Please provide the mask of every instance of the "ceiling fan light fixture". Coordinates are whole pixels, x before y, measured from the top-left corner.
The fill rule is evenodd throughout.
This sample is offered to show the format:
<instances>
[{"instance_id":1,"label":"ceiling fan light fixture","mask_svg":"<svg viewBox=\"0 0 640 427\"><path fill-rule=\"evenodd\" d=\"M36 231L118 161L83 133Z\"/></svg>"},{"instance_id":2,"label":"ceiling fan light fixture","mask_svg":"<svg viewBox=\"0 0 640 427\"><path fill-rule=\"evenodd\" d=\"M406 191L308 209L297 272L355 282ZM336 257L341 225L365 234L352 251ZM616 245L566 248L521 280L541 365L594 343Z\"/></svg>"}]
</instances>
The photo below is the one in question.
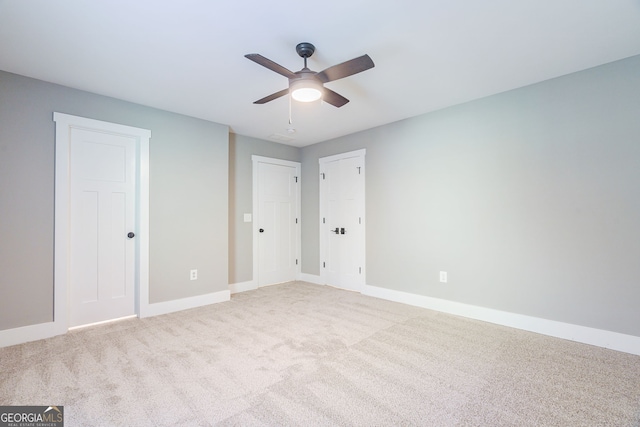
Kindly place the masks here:
<instances>
[{"instance_id":1,"label":"ceiling fan light fixture","mask_svg":"<svg viewBox=\"0 0 640 427\"><path fill-rule=\"evenodd\" d=\"M311 79L301 79L293 82L290 84L291 95L294 100L301 102L312 102L316 101L322 97L322 87L321 83Z\"/></svg>"},{"instance_id":2,"label":"ceiling fan light fixture","mask_svg":"<svg viewBox=\"0 0 640 427\"><path fill-rule=\"evenodd\" d=\"M324 86L324 84L360 73L374 67L374 63L367 54L330 67L320 72L313 71L307 67L307 60L316 51L312 43L304 42L296 45L296 52L304 61L304 66L301 70L294 72L257 53L245 54L246 58L289 79L289 87L257 100L253 104L264 104L289 94L291 99L301 102L311 103L320 99L325 102L337 108L344 106L350 100Z\"/></svg>"}]
</instances>

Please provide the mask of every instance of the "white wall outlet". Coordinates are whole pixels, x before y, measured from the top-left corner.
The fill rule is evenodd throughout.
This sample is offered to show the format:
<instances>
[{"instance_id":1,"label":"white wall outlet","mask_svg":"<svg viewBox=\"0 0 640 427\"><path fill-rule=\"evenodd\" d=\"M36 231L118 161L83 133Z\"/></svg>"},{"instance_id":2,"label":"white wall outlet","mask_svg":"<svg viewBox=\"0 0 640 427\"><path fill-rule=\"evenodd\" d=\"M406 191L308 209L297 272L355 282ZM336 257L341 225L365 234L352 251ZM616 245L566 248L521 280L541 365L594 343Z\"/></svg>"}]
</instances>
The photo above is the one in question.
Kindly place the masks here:
<instances>
[{"instance_id":1,"label":"white wall outlet","mask_svg":"<svg viewBox=\"0 0 640 427\"><path fill-rule=\"evenodd\" d=\"M190 280L197 280L198 273L197 269L194 269L190 270Z\"/></svg>"},{"instance_id":2,"label":"white wall outlet","mask_svg":"<svg viewBox=\"0 0 640 427\"><path fill-rule=\"evenodd\" d=\"M439 274L439 279L441 283L447 283L448 279L448 275L447 272L443 271L440 271Z\"/></svg>"}]
</instances>

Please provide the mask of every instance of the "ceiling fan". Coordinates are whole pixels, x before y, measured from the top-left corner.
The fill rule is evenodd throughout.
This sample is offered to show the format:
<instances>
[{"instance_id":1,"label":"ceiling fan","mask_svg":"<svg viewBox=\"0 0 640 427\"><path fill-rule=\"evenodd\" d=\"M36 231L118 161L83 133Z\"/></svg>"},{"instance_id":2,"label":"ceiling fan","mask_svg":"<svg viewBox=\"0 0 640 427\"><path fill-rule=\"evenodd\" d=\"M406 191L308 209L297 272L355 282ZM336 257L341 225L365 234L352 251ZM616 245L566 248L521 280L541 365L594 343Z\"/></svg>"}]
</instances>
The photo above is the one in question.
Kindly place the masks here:
<instances>
[{"instance_id":1,"label":"ceiling fan","mask_svg":"<svg viewBox=\"0 0 640 427\"><path fill-rule=\"evenodd\" d=\"M313 71L307 68L307 60L315 51L315 46L307 42L297 44L296 49L298 55L304 59L304 67L299 71L293 72L259 54L254 53L245 55L245 57L289 79L289 88L280 91L267 96L254 102L254 104L263 104L281 97L290 93L293 99L303 102L312 102L321 98L326 102L336 107L340 107L349 102L347 98L325 87L324 84L356 74L374 67L372 59L366 54L318 72Z\"/></svg>"}]
</instances>

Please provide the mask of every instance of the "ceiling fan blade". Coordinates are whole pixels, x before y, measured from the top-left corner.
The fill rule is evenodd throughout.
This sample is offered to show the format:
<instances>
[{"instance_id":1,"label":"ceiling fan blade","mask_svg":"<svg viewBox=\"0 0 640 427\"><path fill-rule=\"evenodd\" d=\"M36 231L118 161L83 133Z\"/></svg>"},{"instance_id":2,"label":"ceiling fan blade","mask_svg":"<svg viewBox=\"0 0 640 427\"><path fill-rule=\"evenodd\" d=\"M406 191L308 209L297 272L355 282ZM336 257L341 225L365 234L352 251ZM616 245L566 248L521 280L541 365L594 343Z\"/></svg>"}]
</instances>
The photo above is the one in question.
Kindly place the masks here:
<instances>
[{"instance_id":1,"label":"ceiling fan blade","mask_svg":"<svg viewBox=\"0 0 640 427\"><path fill-rule=\"evenodd\" d=\"M254 102L254 104L264 104L271 101L286 95L290 92L288 88L277 92L265 97Z\"/></svg>"},{"instance_id":2,"label":"ceiling fan blade","mask_svg":"<svg viewBox=\"0 0 640 427\"><path fill-rule=\"evenodd\" d=\"M341 95L325 87L323 93L322 99L326 102L338 108L344 105L350 101Z\"/></svg>"},{"instance_id":3,"label":"ceiling fan blade","mask_svg":"<svg viewBox=\"0 0 640 427\"><path fill-rule=\"evenodd\" d=\"M316 77L323 83L325 83L333 81L356 74L374 67L375 65L370 57L367 54L328 68L316 74Z\"/></svg>"},{"instance_id":4,"label":"ceiling fan blade","mask_svg":"<svg viewBox=\"0 0 640 427\"><path fill-rule=\"evenodd\" d=\"M282 66L270 60L259 54L246 54L245 57L269 69L290 79L297 77L293 72Z\"/></svg>"}]
</instances>

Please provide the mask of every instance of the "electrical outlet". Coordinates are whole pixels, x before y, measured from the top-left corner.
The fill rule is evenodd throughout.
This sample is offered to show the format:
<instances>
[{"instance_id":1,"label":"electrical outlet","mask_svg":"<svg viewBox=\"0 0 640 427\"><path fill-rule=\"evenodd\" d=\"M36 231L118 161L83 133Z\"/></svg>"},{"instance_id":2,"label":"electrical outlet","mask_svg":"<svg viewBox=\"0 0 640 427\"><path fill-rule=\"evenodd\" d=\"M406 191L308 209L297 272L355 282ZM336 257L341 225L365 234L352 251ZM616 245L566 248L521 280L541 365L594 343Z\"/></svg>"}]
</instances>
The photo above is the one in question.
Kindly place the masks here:
<instances>
[{"instance_id":1,"label":"electrical outlet","mask_svg":"<svg viewBox=\"0 0 640 427\"><path fill-rule=\"evenodd\" d=\"M448 276L447 272L443 271L440 271L439 275L439 279L441 283L447 283L448 277Z\"/></svg>"},{"instance_id":2,"label":"electrical outlet","mask_svg":"<svg viewBox=\"0 0 640 427\"><path fill-rule=\"evenodd\" d=\"M197 280L198 273L197 269L194 269L190 270L190 280Z\"/></svg>"}]
</instances>

